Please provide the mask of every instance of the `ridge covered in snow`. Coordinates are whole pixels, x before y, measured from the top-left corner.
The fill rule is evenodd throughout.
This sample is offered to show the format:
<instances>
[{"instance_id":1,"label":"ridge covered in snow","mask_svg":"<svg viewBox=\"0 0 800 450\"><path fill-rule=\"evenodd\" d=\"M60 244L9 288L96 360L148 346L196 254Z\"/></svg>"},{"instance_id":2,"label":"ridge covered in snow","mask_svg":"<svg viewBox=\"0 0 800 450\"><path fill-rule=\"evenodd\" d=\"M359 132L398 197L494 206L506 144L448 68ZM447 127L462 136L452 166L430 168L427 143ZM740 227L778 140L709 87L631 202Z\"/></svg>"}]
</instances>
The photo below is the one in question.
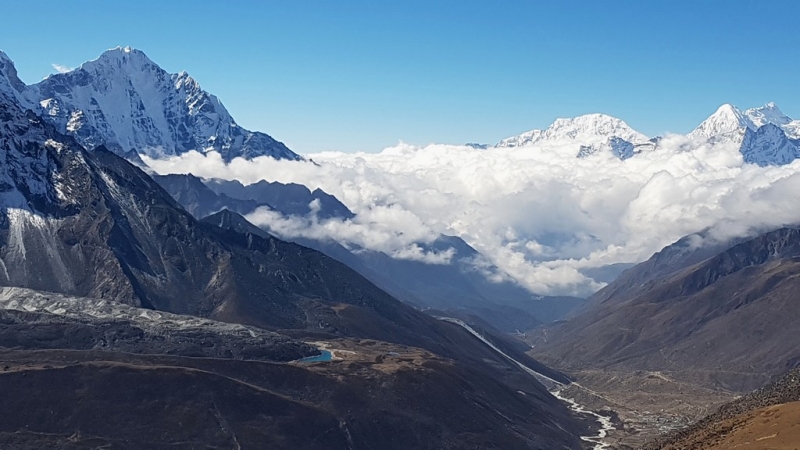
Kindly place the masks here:
<instances>
[{"instance_id":1,"label":"ridge covered in snow","mask_svg":"<svg viewBox=\"0 0 800 450\"><path fill-rule=\"evenodd\" d=\"M652 146L645 135L636 131L620 119L608 115L595 113L580 116L573 118L559 118L545 130L532 130L522 134L502 140L496 147L501 148L543 145L560 145L575 152L576 156L583 158L599 152L607 151L622 159L630 158L644 148Z\"/></svg>"},{"instance_id":2,"label":"ridge covered in snow","mask_svg":"<svg viewBox=\"0 0 800 450\"><path fill-rule=\"evenodd\" d=\"M641 142L649 140L646 136L634 130L620 119L604 114L588 114L572 118L559 118L545 130L532 130L522 134L502 140L496 147L511 147L532 145L540 141L577 140L600 137L606 138L617 137L630 142Z\"/></svg>"},{"instance_id":3,"label":"ridge covered in snow","mask_svg":"<svg viewBox=\"0 0 800 450\"><path fill-rule=\"evenodd\" d=\"M698 143L722 144L731 142L739 146L745 162L763 166L787 164L800 156L798 145L800 138L800 120L794 120L783 113L773 102L743 111L730 104L724 104L685 137ZM494 148L557 146L568 151L574 151L577 157L583 158L606 151L623 160L643 151L651 150L657 147L659 138L650 138L633 129L620 119L603 114L588 114L569 119L559 118L545 130L535 129L500 141Z\"/></svg>"},{"instance_id":4,"label":"ridge covered in snow","mask_svg":"<svg viewBox=\"0 0 800 450\"><path fill-rule=\"evenodd\" d=\"M185 72L170 74L153 62L141 51L127 47L117 47L69 72L54 74L35 84L27 86L17 78L13 62L0 51L0 90L14 95L21 104L42 116L62 133L72 136L88 150L103 145L122 156L134 152L154 157L177 155L193 150L202 152L217 151L227 162L237 157L252 158L260 156L297 160L301 158L280 142L263 133L245 130L237 124L217 97L203 90L197 82Z\"/></svg>"},{"instance_id":5,"label":"ridge covered in snow","mask_svg":"<svg viewBox=\"0 0 800 450\"><path fill-rule=\"evenodd\" d=\"M732 104L723 105L693 131L687 135L691 139L709 142L713 144L730 142L738 145L745 162L762 166L787 164L800 157L800 148L798 147L797 132L800 128L800 121L796 121L785 115L774 103L771 102L763 106L742 111Z\"/></svg>"}]
</instances>

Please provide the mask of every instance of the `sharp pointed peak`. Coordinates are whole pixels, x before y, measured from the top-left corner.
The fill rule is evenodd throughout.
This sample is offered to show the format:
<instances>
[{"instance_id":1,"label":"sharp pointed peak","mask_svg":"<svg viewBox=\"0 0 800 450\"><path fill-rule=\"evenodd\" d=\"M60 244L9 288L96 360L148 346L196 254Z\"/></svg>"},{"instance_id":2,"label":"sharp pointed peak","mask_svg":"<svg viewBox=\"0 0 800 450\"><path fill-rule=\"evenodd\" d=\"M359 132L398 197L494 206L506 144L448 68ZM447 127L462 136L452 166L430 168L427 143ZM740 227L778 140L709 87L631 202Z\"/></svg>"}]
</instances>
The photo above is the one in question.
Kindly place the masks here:
<instances>
[{"instance_id":1,"label":"sharp pointed peak","mask_svg":"<svg viewBox=\"0 0 800 450\"><path fill-rule=\"evenodd\" d=\"M144 52L135 48L128 46L124 47L118 46L105 51L96 59L83 63L79 69L89 70L104 67L131 67L135 69L140 69L146 66L153 66L158 67Z\"/></svg>"},{"instance_id":2,"label":"sharp pointed peak","mask_svg":"<svg viewBox=\"0 0 800 450\"><path fill-rule=\"evenodd\" d=\"M137 54L144 55L144 52L130 46L117 46L107 50L102 54Z\"/></svg>"},{"instance_id":3,"label":"sharp pointed peak","mask_svg":"<svg viewBox=\"0 0 800 450\"><path fill-rule=\"evenodd\" d=\"M736 106L730 103L725 103L718 107L714 114L713 113L711 117L723 114L732 114L738 116L742 116L742 111Z\"/></svg>"},{"instance_id":4,"label":"sharp pointed peak","mask_svg":"<svg viewBox=\"0 0 800 450\"><path fill-rule=\"evenodd\" d=\"M24 103L23 97L22 93L28 88L19 78L14 63L6 53L0 50L0 90L5 90L4 85L11 88L13 96L18 100Z\"/></svg>"},{"instance_id":5,"label":"sharp pointed peak","mask_svg":"<svg viewBox=\"0 0 800 450\"><path fill-rule=\"evenodd\" d=\"M696 127L688 136L691 138L710 138L718 135L730 133L737 130L748 128L754 130L758 128L739 108L734 105L729 103L725 103L718 107L716 111Z\"/></svg>"},{"instance_id":6,"label":"sharp pointed peak","mask_svg":"<svg viewBox=\"0 0 800 450\"><path fill-rule=\"evenodd\" d=\"M119 46L107 50L100 55L100 58L106 57L107 58L118 58L130 60L145 59L143 60L151 61L144 51L128 46L123 47Z\"/></svg>"},{"instance_id":7,"label":"sharp pointed peak","mask_svg":"<svg viewBox=\"0 0 800 450\"><path fill-rule=\"evenodd\" d=\"M16 75L15 65L13 61L4 51L0 49L0 73L3 73L7 74L13 71Z\"/></svg>"}]
</instances>

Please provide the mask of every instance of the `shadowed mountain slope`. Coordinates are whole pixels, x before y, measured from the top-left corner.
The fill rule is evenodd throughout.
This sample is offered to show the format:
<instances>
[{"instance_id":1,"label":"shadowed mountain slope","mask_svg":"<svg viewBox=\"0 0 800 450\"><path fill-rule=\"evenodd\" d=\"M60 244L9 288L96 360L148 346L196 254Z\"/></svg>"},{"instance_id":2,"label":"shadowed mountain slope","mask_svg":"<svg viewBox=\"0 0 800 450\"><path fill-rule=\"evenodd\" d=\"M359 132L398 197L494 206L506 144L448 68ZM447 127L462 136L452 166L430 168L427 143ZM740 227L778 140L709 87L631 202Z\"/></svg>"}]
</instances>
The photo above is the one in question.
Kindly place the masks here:
<instances>
[{"instance_id":1,"label":"shadowed mountain slope","mask_svg":"<svg viewBox=\"0 0 800 450\"><path fill-rule=\"evenodd\" d=\"M677 247L668 248L628 272L590 299L590 306L579 315L548 329L535 339L537 346L534 353L563 369L608 368L631 370L663 370L685 375L700 383L736 391L747 391L762 385L771 377L783 374L800 363L800 341L794 331L800 321L800 309L796 308L800 281L800 229L784 228L759 235L711 255L697 254L671 259L671 255L681 254Z\"/></svg>"},{"instance_id":2,"label":"shadowed mountain slope","mask_svg":"<svg viewBox=\"0 0 800 450\"><path fill-rule=\"evenodd\" d=\"M311 249L267 236L228 230L194 219L145 173L102 147L90 153L0 92L0 284L103 300L129 307L201 317L262 328L285 335L247 333L241 343L263 334L279 345L270 359L282 360L311 351L300 340L340 345L356 359L305 368L261 361L236 361L237 354L226 355L225 346L202 330L181 336L187 342L165 342L164 346L146 344L159 338L141 327L100 318L71 317L55 306L36 312L4 312L0 328L22 332L2 335L16 348L3 350L4 372L0 372L0 390L9 407L0 421L0 443L13 448L75 448L111 445L132 448L198 445L193 436L216 448L407 448L409 444L421 448L577 448L584 427L544 387L459 327L436 320L397 301L345 265ZM131 341L141 340L143 356L124 351ZM179 357L149 354L177 346ZM189 359L193 346L210 346Z\"/></svg>"}]
</instances>

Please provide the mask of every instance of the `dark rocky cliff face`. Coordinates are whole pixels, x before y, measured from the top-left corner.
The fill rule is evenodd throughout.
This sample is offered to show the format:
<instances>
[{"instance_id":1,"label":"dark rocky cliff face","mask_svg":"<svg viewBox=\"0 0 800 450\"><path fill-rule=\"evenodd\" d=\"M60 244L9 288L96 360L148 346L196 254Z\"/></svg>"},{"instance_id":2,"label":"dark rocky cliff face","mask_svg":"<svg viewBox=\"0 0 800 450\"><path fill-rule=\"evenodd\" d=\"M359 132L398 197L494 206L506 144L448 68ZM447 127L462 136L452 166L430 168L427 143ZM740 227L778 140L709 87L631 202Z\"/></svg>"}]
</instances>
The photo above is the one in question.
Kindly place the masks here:
<instances>
[{"instance_id":1,"label":"dark rocky cliff face","mask_svg":"<svg viewBox=\"0 0 800 450\"><path fill-rule=\"evenodd\" d=\"M230 232L195 220L145 173L102 147L88 154L73 140L58 134L52 127L6 102L0 110L1 139L5 149L5 212L0 235L0 252L5 269L0 275L0 283L79 296L101 298L159 310L283 328L305 328L377 338L392 338L420 344L421 332L432 320L401 305L345 266L313 250L275 239ZM361 310L373 321L348 318L348 306Z\"/></svg>"},{"instance_id":2,"label":"dark rocky cliff face","mask_svg":"<svg viewBox=\"0 0 800 450\"><path fill-rule=\"evenodd\" d=\"M89 152L0 91L0 285L55 292L69 297L89 297L138 308L168 312L258 327L242 336L207 322L187 332L172 315L143 327L134 318L110 320L87 313L76 317L54 310L0 312L0 393L9 405L0 416L0 446L7 448L69 448L130 443L122 448L162 448L198 445L196 436L219 447L268 448L532 448L578 447L584 428L543 386L457 326L439 321L399 302L344 265L316 251L247 229L235 230L197 221L144 172L103 147ZM352 349L353 359L319 367L277 363L316 351L305 342L321 340Z\"/></svg>"}]
</instances>

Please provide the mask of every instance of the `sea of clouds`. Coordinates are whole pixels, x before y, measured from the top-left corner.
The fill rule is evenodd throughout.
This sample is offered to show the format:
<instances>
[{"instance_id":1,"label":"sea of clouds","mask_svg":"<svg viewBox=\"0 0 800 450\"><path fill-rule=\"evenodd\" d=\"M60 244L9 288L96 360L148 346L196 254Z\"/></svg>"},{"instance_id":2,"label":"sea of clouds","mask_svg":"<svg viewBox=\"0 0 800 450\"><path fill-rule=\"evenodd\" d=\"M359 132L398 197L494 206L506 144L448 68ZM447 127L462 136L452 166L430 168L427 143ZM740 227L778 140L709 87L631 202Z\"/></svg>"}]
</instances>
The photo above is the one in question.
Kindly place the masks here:
<instances>
[{"instance_id":1,"label":"sea of clouds","mask_svg":"<svg viewBox=\"0 0 800 450\"><path fill-rule=\"evenodd\" d=\"M433 251L429 245L441 234L459 235L501 270L491 274L495 279L509 275L533 292L544 295L589 295L604 285L588 276L591 269L646 260L655 252L686 235L709 228L713 239L725 239L800 221L800 159L787 166L760 167L744 163L736 145L731 143L712 145L677 135L663 137L658 146L623 161L606 152L576 159L579 148L575 143L539 143L532 147L476 149L467 146L435 145L420 147L400 143L379 153L324 153L305 155L311 162L278 161L268 157L225 163L218 154L193 152L165 159L143 159L157 173L191 173L199 177L235 179L247 184L262 180L298 183L333 194L358 215L352 220L318 220L315 216L287 218L267 209L254 211L248 219L283 237L329 238L403 258L416 259L435 264L449 263L452 251Z\"/></svg>"}]
</instances>

